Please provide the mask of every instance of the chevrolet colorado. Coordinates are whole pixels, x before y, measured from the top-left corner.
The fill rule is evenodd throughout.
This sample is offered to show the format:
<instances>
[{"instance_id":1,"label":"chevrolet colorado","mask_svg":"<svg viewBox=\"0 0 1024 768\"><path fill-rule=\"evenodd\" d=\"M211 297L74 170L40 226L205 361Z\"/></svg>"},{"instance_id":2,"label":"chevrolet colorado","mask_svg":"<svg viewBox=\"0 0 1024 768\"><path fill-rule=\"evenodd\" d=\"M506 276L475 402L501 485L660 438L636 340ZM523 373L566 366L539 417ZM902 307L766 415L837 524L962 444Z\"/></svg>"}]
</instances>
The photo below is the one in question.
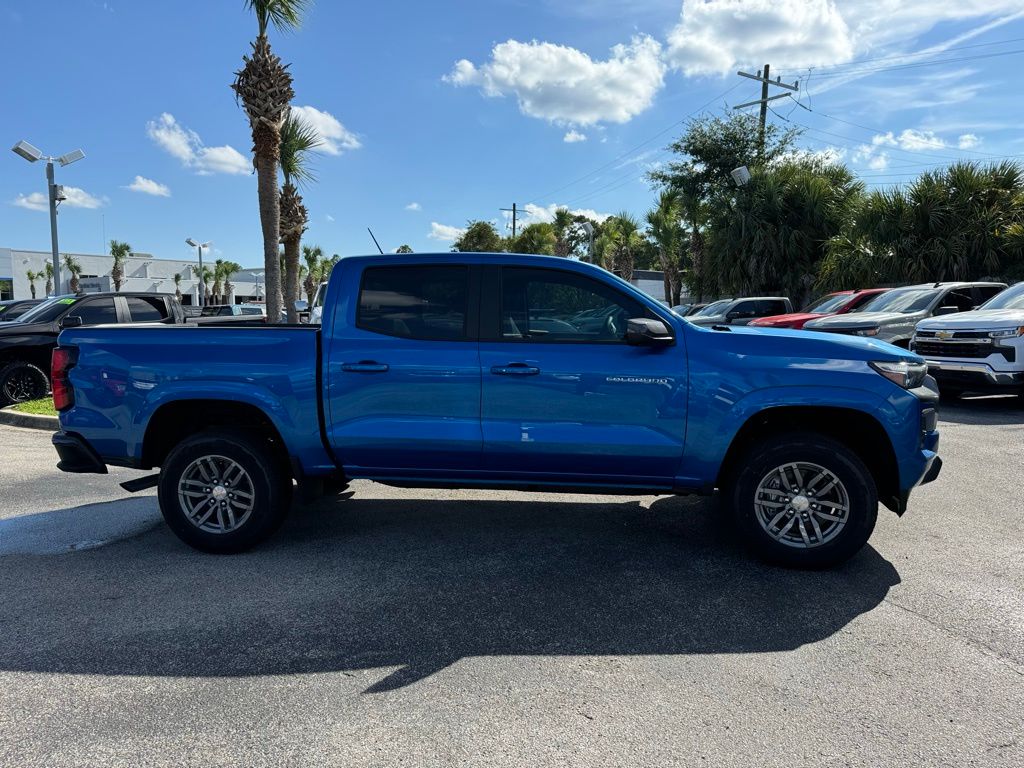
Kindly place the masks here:
<instances>
[{"instance_id":1,"label":"chevrolet colorado","mask_svg":"<svg viewBox=\"0 0 1024 768\"><path fill-rule=\"evenodd\" d=\"M799 567L828 567L857 553L873 531L879 502L902 515L913 487L937 476L936 388L919 356L870 339L738 326L698 327L599 267L564 258L499 254L347 257L333 270L326 293L321 326L76 328L63 331L53 357L53 393L61 425L53 440L64 472L102 472L110 465L159 469L158 498L166 522L183 541L207 552L237 552L265 540L283 521L296 483L305 497L357 477L405 487L486 488L638 494L712 493L717 489L754 552L772 561Z\"/></svg>"}]
</instances>

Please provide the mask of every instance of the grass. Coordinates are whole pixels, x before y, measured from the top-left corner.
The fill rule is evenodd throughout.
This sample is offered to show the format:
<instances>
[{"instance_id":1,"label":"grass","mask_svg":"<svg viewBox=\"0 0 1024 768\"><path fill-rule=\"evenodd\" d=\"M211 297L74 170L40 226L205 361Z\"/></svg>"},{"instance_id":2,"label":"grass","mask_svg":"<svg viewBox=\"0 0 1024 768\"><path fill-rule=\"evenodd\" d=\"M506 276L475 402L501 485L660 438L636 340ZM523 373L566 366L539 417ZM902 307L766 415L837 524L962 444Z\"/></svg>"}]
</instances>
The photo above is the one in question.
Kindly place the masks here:
<instances>
[{"instance_id":1,"label":"grass","mask_svg":"<svg viewBox=\"0 0 1024 768\"><path fill-rule=\"evenodd\" d=\"M13 410L32 414L43 415L56 416L57 414L51 398L48 397L15 404Z\"/></svg>"}]
</instances>

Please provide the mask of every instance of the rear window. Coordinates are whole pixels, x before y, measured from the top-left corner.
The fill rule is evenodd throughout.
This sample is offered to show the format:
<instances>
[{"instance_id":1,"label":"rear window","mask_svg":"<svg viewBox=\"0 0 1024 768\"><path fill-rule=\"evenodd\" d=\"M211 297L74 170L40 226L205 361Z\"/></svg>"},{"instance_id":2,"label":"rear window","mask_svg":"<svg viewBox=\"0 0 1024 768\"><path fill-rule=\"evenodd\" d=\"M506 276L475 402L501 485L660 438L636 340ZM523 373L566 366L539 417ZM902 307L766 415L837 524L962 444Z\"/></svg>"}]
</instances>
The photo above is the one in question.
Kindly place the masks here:
<instances>
[{"instance_id":1,"label":"rear window","mask_svg":"<svg viewBox=\"0 0 1024 768\"><path fill-rule=\"evenodd\" d=\"M167 319L166 303L162 297L125 297L128 306L132 322L158 322Z\"/></svg>"},{"instance_id":2,"label":"rear window","mask_svg":"<svg viewBox=\"0 0 1024 768\"><path fill-rule=\"evenodd\" d=\"M461 340L466 338L466 323L468 311L468 268L464 266L410 266L369 267L363 274L356 323L358 328L385 335L424 340Z\"/></svg>"}]
</instances>

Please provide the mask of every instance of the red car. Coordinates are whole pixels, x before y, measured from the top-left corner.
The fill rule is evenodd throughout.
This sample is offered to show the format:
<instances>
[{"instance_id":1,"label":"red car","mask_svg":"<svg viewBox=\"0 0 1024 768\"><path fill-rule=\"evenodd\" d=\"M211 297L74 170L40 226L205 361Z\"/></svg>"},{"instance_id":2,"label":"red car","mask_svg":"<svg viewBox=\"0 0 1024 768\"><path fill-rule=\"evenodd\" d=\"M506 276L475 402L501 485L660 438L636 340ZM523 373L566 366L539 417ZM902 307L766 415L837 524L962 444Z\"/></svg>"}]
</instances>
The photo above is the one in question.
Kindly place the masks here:
<instances>
[{"instance_id":1,"label":"red car","mask_svg":"<svg viewBox=\"0 0 1024 768\"><path fill-rule=\"evenodd\" d=\"M841 291L828 294L814 301L800 312L765 317L752 320L749 325L759 327L802 329L807 321L825 316L844 314L860 310L872 299L888 290L884 288Z\"/></svg>"}]
</instances>

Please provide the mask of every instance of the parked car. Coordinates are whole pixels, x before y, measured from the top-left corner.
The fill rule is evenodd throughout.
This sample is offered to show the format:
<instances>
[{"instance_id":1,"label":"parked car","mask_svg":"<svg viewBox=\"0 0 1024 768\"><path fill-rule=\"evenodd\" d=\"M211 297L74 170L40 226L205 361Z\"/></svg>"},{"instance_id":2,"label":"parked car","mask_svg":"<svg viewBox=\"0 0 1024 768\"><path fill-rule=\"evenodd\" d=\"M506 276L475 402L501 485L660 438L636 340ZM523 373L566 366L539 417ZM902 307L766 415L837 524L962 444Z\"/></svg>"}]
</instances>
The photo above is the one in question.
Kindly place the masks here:
<instances>
[{"instance_id":1,"label":"parked car","mask_svg":"<svg viewBox=\"0 0 1024 768\"><path fill-rule=\"evenodd\" d=\"M874 298L889 289L882 288L841 291L834 292L821 297L812 302L800 312L758 318L750 322L751 326L800 329L809 321L821 317L845 314L858 311Z\"/></svg>"},{"instance_id":2,"label":"parked car","mask_svg":"<svg viewBox=\"0 0 1024 768\"><path fill-rule=\"evenodd\" d=\"M708 303L694 303L692 304L685 304L672 307L672 311L679 315L684 317L696 314L708 306Z\"/></svg>"},{"instance_id":3,"label":"parked car","mask_svg":"<svg viewBox=\"0 0 1024 768\"><path fill-rule=\"evenodd\" d=\"M200 550L236 553L271 536L288 510L294 480L305 498L358 477L408 487L484 487L528 490L591 489L599 493L707 494L719 487L742 533L761 556L791 565L821 567L841 562L862 547L875 525L878 501L902 515L913 487L938 475L935 386L919 356L872 340L727 326L704 328L685 321L628 283L593 265L551 257L499 254L450 254L345 258L332 273L326 294L323 326L67 329L53 358L54 402L60 414L60 431L53 438L64 472L105 472L107 465L160 469L158 498L166 522L181 539ZM583 330L573 318L597 309L607 320Z\"/></svg>"},{"instance_id":4,"label":"parked car","mask_svg":"<svg viewBox=\"0 0 1024 768\"><path fill-rule=\"evenodd\" d=\"M696 313L687 317L689 321L699 325L747 325L756 318L778 315L793 312L792 301L786 297L748 297L715 302Z\"/></svg>"},{"instance_id":5,"label":"parked car","mask_svg":"<svg viewBox=\"0 0 1024 768\"><path fill-rule=\"evenodd\" d=\"M975 310L948 316L935 317L919 322L910 349L927 360L930 372L938 381L942 396L956 397L966 392L1008 392L1024 394L1024 281L1000 293Z\"/></svg>"},{"instance_id":6,"label":"parked car","mask_svg":"<svg viewBox=\"0 0 1024 768\"><path fill-rule=\"evenodd\" d=\"M16 300L9 300L0 302L0 322L10 322L18 319L29 310L42 302L42 299L18 299Z\"/></svg>"},{"instance_id":7,"label":"parked car","mask_svg":"<svg viewBox=\"0 0 1024 768\"><path fill-rule=\"evenodd\" d=\"M208 305L201 308L200 316L204 317L221 316L219 317L232 316L266 317L266 310L265 305L255 304L242 304L238 305L226 304L219 305Z\"/></svg>"},{"instance_id":8,"label":"parked car","mask_svg":"<svg viewBox=\"0 0 1024 768\"><path fill-rule=\"evenodd\" d=\"M49 376L51 351L57 344L58 335L63 328L118 323L153 323L174 324L184 322L180 306L173 296L153 293L95 293L97 294L57 296L42 302L14 322L0 324L0 406L43 397L51 389Z\"/></svg>"},{"instance_id":9,"label":"parked car","mask_svg":"<svg viewBox=\"0 0 1024 768\"><path fill-rule=\"evenodd\" d=\"M1006 288L1004 283L972 282L944 282L893 289L875 298L855 313L821 318L805 323L804 329L876 338L907 349L917 323L928 317L969 311L979 306Z\"/></svg>"}]
</instances>

